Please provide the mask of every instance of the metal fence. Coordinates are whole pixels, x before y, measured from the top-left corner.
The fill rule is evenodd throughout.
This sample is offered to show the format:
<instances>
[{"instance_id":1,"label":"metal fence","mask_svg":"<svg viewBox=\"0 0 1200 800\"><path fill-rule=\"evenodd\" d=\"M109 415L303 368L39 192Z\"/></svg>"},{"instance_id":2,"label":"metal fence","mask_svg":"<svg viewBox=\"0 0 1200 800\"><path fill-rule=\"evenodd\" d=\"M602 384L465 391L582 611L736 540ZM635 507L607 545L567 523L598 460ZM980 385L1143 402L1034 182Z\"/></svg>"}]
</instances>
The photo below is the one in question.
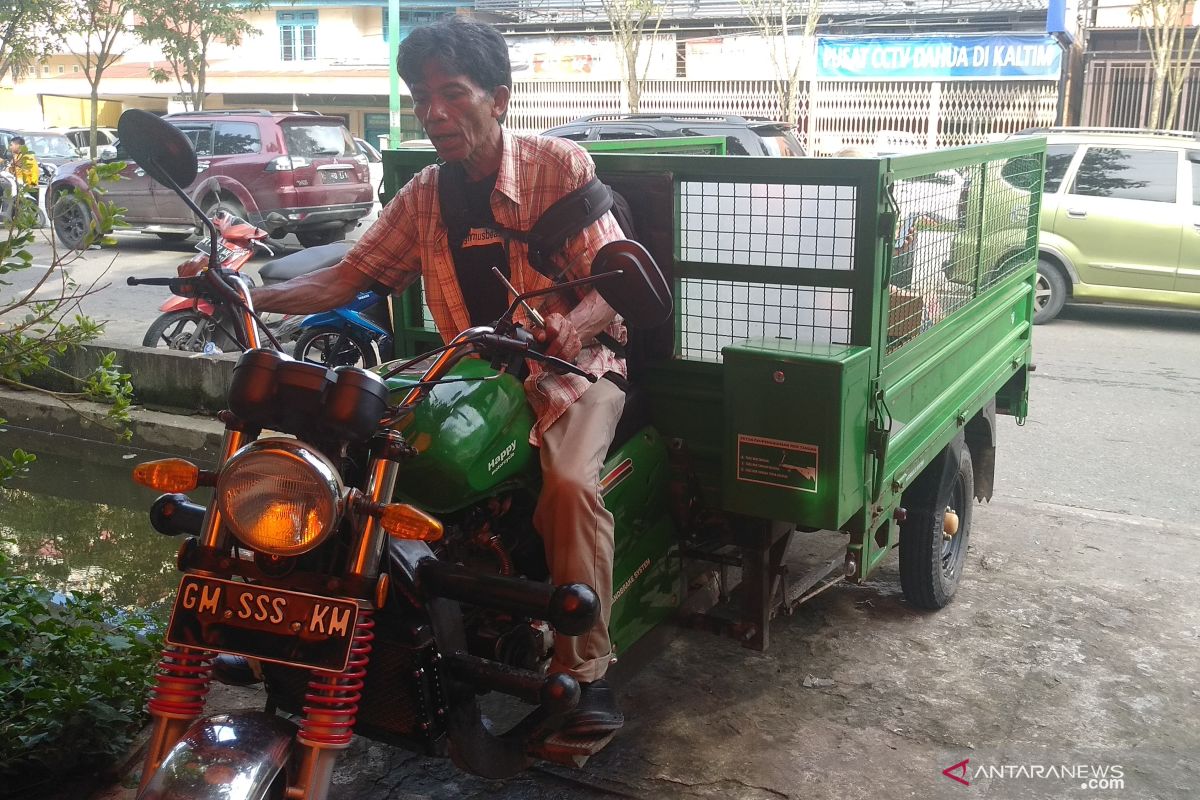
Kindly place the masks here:
<instances>
[{"instance_id":1,"label":"metal fence","mask_svg":"<svg viewBox=\"0 0 1200 800\"><path fill-rule=\"evenodd\" d=\"M1150 111L1154 80L1153 64L1145 60L1096 59L1089 63L1085 72L1082 124L1088 126L1132 128L1165 128L1169 102L1165 98L1158 119L1150 119ZM1190 71L1181 95L1179 116L1172 128L1183 130L1200 130L1200 66L1195 66Z\"/></svg>"},{"instance_id":2,"label":"metal fence","mask_svg":"<svg viewBox=\"0 0 1200 800\"><path fill-rule=\"evenodd\" d=\"M1058 85L1054 81L922 82L811 81L800 84L797 130L809 153L829 156L847 148L876 146L882 137L907 149L922 149L982 143L1025 128L1054 124ZM675 79L643 82L639 112L648 113L694 113L735 114L780 119L783 115L777 80L709 80ZM593 113L623 113L629 111L623 81L529 81L516 84L507 123L515 130L536 133Z\"/></svg>"}]
</instances>

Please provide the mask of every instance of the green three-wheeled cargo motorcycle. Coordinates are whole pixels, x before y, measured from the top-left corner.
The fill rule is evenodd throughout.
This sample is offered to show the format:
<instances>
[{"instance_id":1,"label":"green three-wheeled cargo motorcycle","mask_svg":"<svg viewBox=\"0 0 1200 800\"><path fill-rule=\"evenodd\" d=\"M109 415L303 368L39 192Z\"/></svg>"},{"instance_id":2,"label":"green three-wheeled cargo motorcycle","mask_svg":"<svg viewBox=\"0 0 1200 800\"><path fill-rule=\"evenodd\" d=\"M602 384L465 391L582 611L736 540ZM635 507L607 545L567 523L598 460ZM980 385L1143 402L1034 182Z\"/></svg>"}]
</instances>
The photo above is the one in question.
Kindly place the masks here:
<instances>
[{"instance_id":1,"label":"green three-wheeled cargo motorcycle","mask_svg":"<svg viewBox=\"0 0 1200 800\"><path fill-rule=\"evenodd\" d=\"M962 577L975 500L992 497L998 414L1027 415L1037 231L1044 144L1033 140L878 159L738 158L719 155L722 142L693 139L603 144L594 155L598 173L632 208L638 239L665 274L672 294L668 320L641 318L624 256L597 255L594 285L628 321L631 386L600 485L617 525L610 633L619 667L654 642L648 633L673 620L701 626L761 650L768 646L772 619L840 581L863 582L897 547L906 601L931 610L949 603ZM178 558L184 576L150 709L155 721L141 797L184 796L198 776L237 775L238 797L324 798L335 759L354 733L442 757L489 778L513 775L537 758L580 766L607 741L564 739L556 729L579 696L574 680L543 674L555 638L587 631L599 611L591 587L552 584L530 516L540 483L521 378L529 360L543 359L511 313L442 344L415 289L394 300L395 359L374 371L297 362L260 343L239 281L213 272L178 287L230 303L246 350L233 373L221 463L193 480L216 488L210 509L171 493L156 503L157 526L192 536ZM259 664L270 712L200 717L213 653L241 654ZM394 151L385 156L386 185L393 192L435 157L432 151ZM516 697L533 708L501 728L485 712L487 694ZM806 536L837 544L820 559L795 559ZM147 119L146 162L167 155L161 132Z\"/></svg>"}]
</instances>

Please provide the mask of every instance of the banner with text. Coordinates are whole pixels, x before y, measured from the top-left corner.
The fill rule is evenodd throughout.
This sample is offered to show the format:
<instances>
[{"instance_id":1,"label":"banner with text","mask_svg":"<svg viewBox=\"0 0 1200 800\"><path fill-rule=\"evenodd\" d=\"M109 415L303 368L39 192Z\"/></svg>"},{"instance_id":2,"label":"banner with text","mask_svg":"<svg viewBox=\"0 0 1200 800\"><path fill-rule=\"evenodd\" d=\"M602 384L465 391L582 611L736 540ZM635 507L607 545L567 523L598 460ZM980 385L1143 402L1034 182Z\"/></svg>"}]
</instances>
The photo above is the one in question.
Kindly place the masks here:
<instances>
[{"instance_id":1,"label":"banner with text","mask_svg":"<svg viewBox=\"0 0 1200 800\"><path fill-rule=\"evenodd\" d=\"M1062 60L1062 50L1052 37L1044 35L988 35L980 36L898 37L819 37L817 49L817 78L825 80L863 79L872 80L951 80L1018 79L1055 80L1059 78Z\"/></svg>"}]
</instances>

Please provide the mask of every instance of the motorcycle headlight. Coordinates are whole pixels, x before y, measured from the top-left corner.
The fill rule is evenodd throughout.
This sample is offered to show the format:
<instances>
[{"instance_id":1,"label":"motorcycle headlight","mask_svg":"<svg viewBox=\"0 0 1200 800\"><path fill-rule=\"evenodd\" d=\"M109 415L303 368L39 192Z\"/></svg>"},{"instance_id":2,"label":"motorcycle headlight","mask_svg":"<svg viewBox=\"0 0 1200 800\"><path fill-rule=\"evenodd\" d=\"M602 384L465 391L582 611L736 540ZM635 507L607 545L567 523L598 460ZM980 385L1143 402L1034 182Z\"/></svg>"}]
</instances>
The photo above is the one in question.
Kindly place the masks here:
<instances>
[{"instance_id":1,"label":"motorcycle headlight","mask_svg":"<svg viewBox=\"0 0 1200 800\"><path fill-rule=\"evenodd\" d=\"M216 485L216 501L224 522L241 542L254 549L276 556L294 556L315 548L336 528L344 507L345 491L335 466L320 453L294 439L268 438L251 443L234 454L221 469Z\"/></svg>"}]
</instances>

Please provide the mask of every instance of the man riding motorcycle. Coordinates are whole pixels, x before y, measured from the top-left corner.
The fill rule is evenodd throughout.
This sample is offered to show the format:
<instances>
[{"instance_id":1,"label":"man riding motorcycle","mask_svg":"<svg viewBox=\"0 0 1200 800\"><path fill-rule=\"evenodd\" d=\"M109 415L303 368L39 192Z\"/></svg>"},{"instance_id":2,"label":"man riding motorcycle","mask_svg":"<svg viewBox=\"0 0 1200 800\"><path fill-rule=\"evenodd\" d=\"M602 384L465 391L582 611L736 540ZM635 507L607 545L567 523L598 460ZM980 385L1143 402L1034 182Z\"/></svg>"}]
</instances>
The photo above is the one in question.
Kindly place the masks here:
<instances>
[{"instance_id":1,"label":"man riding motorcycle","mask_svg":"<svg viewBox=\"0 0 1200 800\"><path fill-rule=\"evenodd\" d=\"M528 245L504 232L529 231L547 208L594 178L594 166L584 149L566 140L514 134L502 127L511 93L511 69L506 41L488 25L454 19L415 30L400 44L397 67L413 97L414 111L445 164L426 168L401 189L342 263L253 293L254 306L261 311L307 314L340 307L366 288L382 286L398 293L423 276L425 296L436 325L446 342L471 325L487 324L502 314L510 300L506 287L490 272L498 267L519 293L550 286L553 280L531 266ZM584 583L596 589L603 610L594 628L580 637L558 637L550 670L571 675L581 683L581 698L560 732L565 737L604 737L624 724L612 690L604 678L612 655L608 629L612 590L613 518L600 499L599 472L626 400L620 383L625 374L624 359L599 341L624 343L625 326L595 290L578 297L552 293L540 311L545 323L534 332L548 354L573 362L596 377L617 376L591 384L581 376L548 372L532 364L524 387L538 419L529 441L539 448L544 481L533 523L542 537L554 581ZM553 260L555 271L574 279L588 274L593 257L604 244L624 237L612 214L606 213L567 241ZM446 223L439 203L439 180L462 180L467 230ZM521 313L523 324L537 323L538 317Z\"/></svg>"}]
</instances>

